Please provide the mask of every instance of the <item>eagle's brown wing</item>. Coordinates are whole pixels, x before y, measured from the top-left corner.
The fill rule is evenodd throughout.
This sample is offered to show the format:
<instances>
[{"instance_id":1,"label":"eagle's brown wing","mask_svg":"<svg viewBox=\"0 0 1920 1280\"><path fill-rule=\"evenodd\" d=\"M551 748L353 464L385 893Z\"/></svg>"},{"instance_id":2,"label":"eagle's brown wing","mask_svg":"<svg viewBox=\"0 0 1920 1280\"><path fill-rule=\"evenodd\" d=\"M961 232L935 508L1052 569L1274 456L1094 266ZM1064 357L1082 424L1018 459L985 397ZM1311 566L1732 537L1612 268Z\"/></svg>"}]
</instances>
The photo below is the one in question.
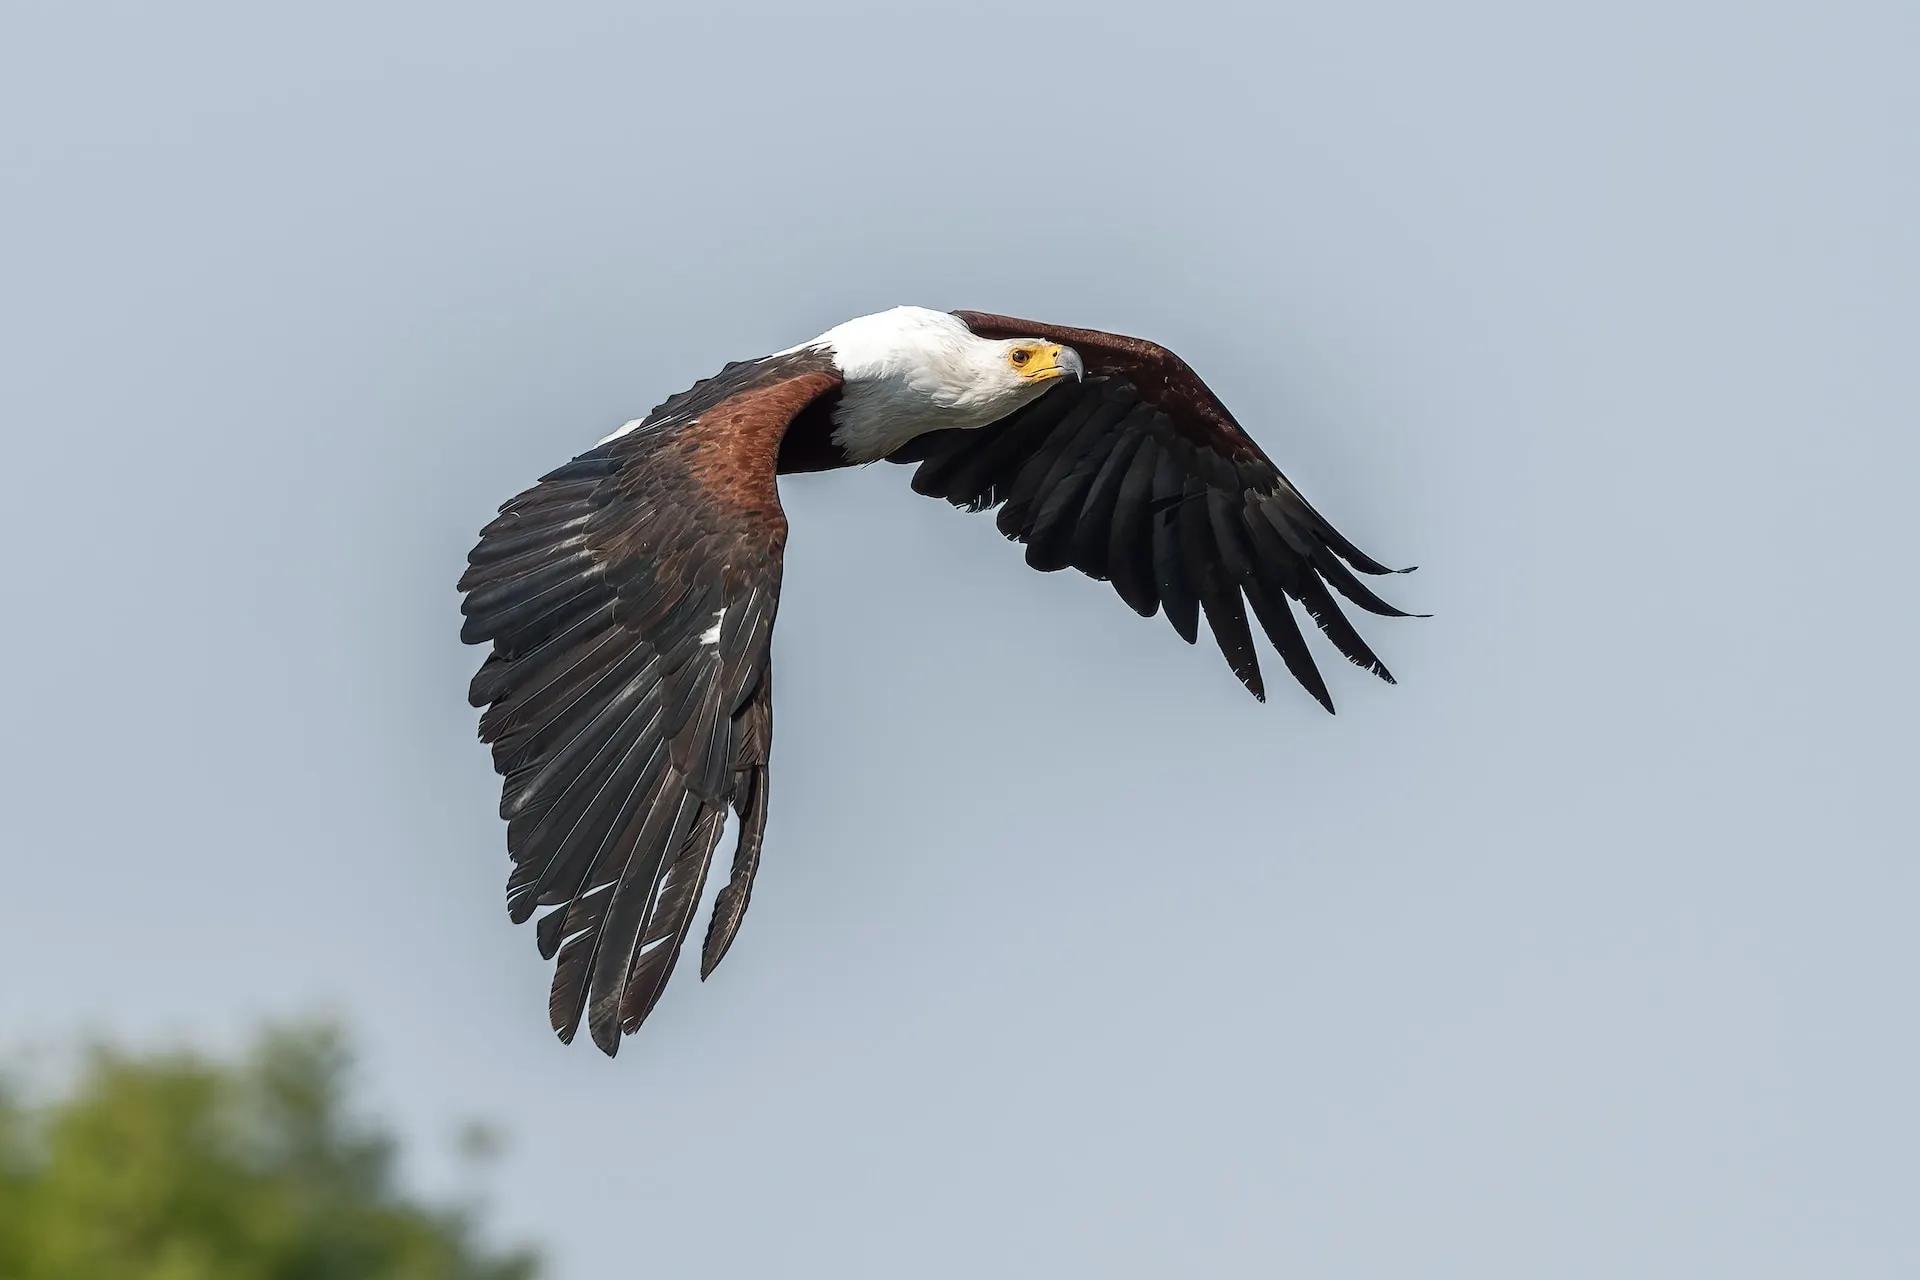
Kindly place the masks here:
<instances>
[{"instance_id":1,"label":"eagle's brown wing","mask_svg":"<svg viewBox=\"0 0 1920 1280\"><path fill-rule=\"evenodd\" d=\"M509 915L518 923L551 906L535 930L543 957L558 959L549 1002L552 1026L570 1042L584 1014L594 1043L608 1054L648 1016L667 980L694 913L729 803L742 818L732 880L721 892L703 955L703 977L725 954L745 909L765 822L770 720L769 638L776 611L787 527L776 489L775 458L790 419L839 383L831 371L774 359L737 366L664 405L644 422L573 460L503 506L468 557L463 640L493 645L469 692L504 784L501 808L514 865L508 884Z\"/></svg>"},{"instance_id":2,"label":"eagle's brown wing","mask_svg":"<svg viewBox=\"0 0 1920 1280\"><path fill-rule=\"evenodd\" d=\"M1382 600L1354 575L1395 573L1358 550L1305 500L1195 373L1174 352L1142 339L964 310L956 314L979 336L992 339L1034 338L1073 346L1087 365L1084 382L1058 384L1038 400L984 429L942 431L918 438L891 459L918 463L912 488L976 511L999 506L998 528L1025 545L1028 565L1046 572L1071 566L1113 584L1119 596L1145 617L1163 609L1177 633L1192 644L1202 610L1231 669L1258 698L1266 696L1244 605L1248 605L1296 679L1331 712L1332 699L1287 602L1300 603L1344 656L1391 682L1391 675L1341 611L1328 586L1370 613L1408 616Z\"/></svg>"}]
</instances>

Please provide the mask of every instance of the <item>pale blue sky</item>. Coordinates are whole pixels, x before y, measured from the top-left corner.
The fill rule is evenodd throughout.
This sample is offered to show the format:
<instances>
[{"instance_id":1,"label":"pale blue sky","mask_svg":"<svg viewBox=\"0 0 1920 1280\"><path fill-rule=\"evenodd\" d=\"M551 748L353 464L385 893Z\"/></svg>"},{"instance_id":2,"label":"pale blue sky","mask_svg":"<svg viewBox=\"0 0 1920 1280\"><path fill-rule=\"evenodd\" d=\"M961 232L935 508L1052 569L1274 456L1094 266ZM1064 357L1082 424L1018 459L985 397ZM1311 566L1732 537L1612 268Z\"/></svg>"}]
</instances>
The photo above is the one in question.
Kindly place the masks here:
<instances>
[{"instance_id":1,"label":"pale blue sky","mask_svg":"<svg viewBox=\"0 0 1920 1280\"><path fill-rule=\"evenodd\" d=\"M361 1032L375 1095L422 1143L418 1177L443 1185L442 1137L461 1115L494 1117L514 1138L496 1186L505 1229L549 1244L560 1275L1567 1277L1908 1277L1920 1272L1919 882L1911 824L1920 323L1920 10L1894 3L1168 5L676 6L13 4L0 11L0 383L10 564L0 659L14 681L0 747L0 1036L36 1044L84 1030L226 1039L258 1017L339 1007ZM454 585L475 529L524 482L715 366L897 302L983 308L1145 334L1186 354L1322 509L1375 555L1424 566L1394 596L1435 619L1367 625L1398 689L1328 659L1337 719L1289 686L1258 707L1220 661L1071 574L1035 576L982 518L913 496L897 467L792 481L769 851L744 933L713 982L683 968L647 1029L614 1063L550 1037L531 930L508 927L496 782L474 737Z\"/></svg>"}]
</instances>

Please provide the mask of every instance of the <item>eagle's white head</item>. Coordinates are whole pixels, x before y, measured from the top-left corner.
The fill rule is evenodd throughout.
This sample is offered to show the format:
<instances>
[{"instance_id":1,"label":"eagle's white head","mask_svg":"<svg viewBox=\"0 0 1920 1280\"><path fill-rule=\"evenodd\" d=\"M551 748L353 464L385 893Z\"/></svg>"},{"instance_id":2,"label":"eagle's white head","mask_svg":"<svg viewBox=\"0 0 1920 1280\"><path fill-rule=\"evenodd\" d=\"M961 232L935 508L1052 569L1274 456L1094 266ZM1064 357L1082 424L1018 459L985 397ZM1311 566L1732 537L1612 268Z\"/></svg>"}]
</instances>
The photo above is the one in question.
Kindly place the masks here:
<instances>
[{"instance_id":1,"label":"eagle's white head","mask_svg":"<svg viewBox=\"0 0 1920 1280\"><path fill-rule=\"evenodd\" d=\"M982 427L1033 401L1062 377L1084 377L1083 359L1071 348L1037 339L989 340L974 335L960 318L945 312L905 306L845 321L802 346L829 351L843 379L843 392L835 416L834 440L853 462L876 461L918 436L934 429Z\"/></svg>"}]
</instances>

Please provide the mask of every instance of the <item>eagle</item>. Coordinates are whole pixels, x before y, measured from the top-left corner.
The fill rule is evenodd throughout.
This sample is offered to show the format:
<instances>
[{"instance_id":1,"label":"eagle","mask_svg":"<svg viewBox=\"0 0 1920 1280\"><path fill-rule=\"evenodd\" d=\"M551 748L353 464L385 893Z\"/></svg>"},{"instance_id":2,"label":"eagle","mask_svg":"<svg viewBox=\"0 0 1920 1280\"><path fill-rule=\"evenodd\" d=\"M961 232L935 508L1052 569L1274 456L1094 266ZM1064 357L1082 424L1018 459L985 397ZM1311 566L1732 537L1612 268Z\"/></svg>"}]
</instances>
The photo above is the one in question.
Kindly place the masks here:
<instances>
[{"instance_id":1,"label":"eagle","mask_svg":"<svg viewBox=\"0 0 1920 1280\"><path fill-rule=\"evenodd\" d=\"M1075 567L1194 644L1202 613L1231 671L1258 700L1265 696L1248 610L1296 680L1331 713L1334 705L1291 606L1299 605L1344 657L1391 683L1393 677L1344 614L1333 593L1372 614L1406 618L1357 577L1395 572L1363 553L1308 503L1181 357L1148 340L985 313L900 307L847 321L796 347L728 365L623 426L505 503L480 533L461 581L464 642L492 646L469 688L501 785L511 864L506 903L515 924L535 916L539 953L554 964L548 1015L560 1040L571 1043L584 1016L593 1042L610 1057L657 1005L694 918L729 809L738 825L729 879L718 891L701 954L701 979L713 973L742 927L768 819L773 690L769 653L788 531L777 476L888 461L913 465L912 489L974 512L997 508L997 527L1040 572Z\"/></svg>"}]
</instances>

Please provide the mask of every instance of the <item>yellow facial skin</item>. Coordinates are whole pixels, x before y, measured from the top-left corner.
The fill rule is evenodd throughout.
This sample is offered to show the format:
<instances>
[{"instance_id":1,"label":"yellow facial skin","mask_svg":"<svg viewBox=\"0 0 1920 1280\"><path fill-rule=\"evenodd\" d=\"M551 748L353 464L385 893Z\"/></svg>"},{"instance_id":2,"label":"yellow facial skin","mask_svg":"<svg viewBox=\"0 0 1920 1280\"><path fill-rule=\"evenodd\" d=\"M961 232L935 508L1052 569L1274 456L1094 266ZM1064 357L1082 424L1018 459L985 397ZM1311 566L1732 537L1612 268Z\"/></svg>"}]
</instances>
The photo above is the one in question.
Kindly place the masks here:
<instances>
[{"instance_id":1,"label":"yellow facial skin","mask_svg":"<svg viewBox=\"0 0 1920 1280\"><path fill-rule=\"evenodd\" d=\"M1070 376L1076 378L1083 376L1083 364L1078 354L1071 348L1056 343L1023 343L1014 344L1008 352L1006 358L1013 369L1026 381L1040 383Z\"/></svg>"}]
</instances>

